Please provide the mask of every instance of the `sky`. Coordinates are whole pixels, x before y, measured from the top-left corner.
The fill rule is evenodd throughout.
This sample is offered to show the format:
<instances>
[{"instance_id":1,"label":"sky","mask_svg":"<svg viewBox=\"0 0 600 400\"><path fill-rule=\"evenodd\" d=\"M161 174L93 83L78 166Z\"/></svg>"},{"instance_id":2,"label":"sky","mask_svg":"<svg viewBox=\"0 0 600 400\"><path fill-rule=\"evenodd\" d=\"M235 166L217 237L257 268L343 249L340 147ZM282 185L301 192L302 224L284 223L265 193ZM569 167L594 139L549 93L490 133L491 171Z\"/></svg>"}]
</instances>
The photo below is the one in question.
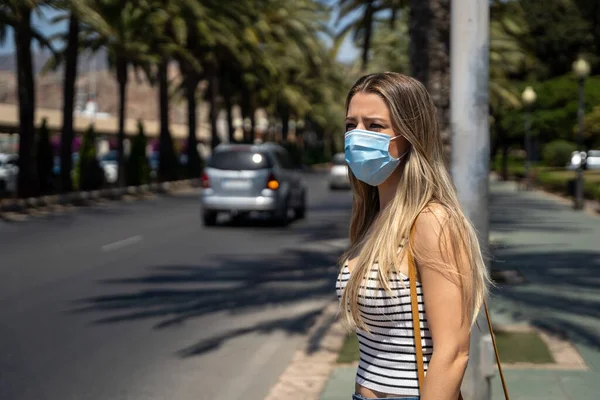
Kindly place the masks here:
<instances>
[{"instance_id":1,"label":"sky","mask_svg":"<svg viewBox=\"0 0 600 400\"><path fill-rule=\"evenodd\" d=\"M66 20L56 24L52 24L51 21L55 16L59 15L59 12L47 8L43 8L42 12L33 14L32 25L38 29L44 36L51 36L58 33L66 32L68 25ZM345 63L351 62L357 58L359 51L354 45L349 34L343 43L338 53L338 60ZM0 44L0 54L8 54L14 52L14 41L12 31L9 32L4 43ZM331 16L329 23L330 28L337 30L335 25L337 17L335 11ZM343 23L357 17L356 12L341 22ZM37 45L34 43L34 51L37 51ZM324 3L331 3L330 0Z\"/></svg>"}]
</instances>

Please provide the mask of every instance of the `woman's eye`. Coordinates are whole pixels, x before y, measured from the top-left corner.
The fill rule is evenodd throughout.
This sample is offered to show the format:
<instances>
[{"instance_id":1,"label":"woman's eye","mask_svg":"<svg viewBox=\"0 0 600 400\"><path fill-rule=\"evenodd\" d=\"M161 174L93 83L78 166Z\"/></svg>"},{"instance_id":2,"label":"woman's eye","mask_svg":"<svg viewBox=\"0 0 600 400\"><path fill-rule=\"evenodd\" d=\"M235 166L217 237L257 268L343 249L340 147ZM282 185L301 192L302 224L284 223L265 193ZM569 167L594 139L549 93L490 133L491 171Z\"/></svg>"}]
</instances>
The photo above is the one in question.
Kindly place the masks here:
<instances>
[{"instance_id":1,"label":"woman's eye","mask_svg":"<svg viewBox=\"0 0 600 400\"><path fill-rule=\"evenodd\" d=\"M353 124L346 124L346 131L351 131L349 130L355 129L355 125Z\"/></svg>"},{"instance_id":2,"label":"woman's eye","mask_svg":"<svg viewBox=\"0 0 600 400\"><path fill-rule=\"evenodd\" d=\"M384 129L382 125L376 124L371 124L370 127L371 130L379 130Z\"/></svg>"}]
</instances>

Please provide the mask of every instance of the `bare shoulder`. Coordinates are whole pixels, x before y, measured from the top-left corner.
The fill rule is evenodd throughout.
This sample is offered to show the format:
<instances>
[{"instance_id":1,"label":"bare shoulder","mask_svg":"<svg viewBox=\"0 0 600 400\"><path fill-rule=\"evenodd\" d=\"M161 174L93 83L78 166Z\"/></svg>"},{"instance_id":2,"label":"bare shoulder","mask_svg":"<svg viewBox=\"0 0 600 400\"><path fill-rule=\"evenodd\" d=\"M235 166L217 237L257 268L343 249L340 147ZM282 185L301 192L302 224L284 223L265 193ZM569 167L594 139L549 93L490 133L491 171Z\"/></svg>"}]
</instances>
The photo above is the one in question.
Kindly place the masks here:
<instances>
[{"instance_id":1,"label":"bare shoulder","mask_svg":"<svg viewBox=\"0 0 600 400\"><path fill-rule=\"evenodd\" d=\"M419 214L415 222L415 233L418 237L431 239L439 237L447 224L450 217L447 209L443 205L436 203L431 203Z\"/></svg>"}]
</instances>

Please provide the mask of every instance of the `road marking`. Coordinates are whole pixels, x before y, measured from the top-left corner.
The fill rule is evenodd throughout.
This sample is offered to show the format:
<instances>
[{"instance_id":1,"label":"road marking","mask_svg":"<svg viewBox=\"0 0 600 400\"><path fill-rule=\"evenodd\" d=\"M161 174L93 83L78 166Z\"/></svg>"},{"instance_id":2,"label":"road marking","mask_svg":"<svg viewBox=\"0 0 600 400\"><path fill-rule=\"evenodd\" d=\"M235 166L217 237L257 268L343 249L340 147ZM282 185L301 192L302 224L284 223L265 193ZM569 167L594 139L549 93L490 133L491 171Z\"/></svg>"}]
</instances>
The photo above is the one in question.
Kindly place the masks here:
<instances>
[{"instance_id":1,"label":"road marking","mask_svg":"<svg viewBox=\"0 0 600 400\"><path fill-rule=\"evenodd\" d=\"M124 247L138 243L142 241L142 236L138 235L125 239L102 246L102 251L107 252L117 250Z\"/></svg>"}]
</instances>

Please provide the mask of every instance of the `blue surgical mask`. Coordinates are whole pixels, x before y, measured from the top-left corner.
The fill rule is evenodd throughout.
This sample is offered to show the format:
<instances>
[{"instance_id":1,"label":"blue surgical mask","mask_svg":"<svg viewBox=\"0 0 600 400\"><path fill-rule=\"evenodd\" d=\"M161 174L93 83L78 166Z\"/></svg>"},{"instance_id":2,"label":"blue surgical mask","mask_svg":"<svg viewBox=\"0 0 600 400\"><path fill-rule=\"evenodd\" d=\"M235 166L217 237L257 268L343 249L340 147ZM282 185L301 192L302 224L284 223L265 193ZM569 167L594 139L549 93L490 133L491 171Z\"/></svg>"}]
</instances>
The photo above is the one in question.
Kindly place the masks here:
<instances>
[{"instance_id":1,"label":"blue surgical mask","mask_svg":"<svg viewBox=\"0 0 600 400\"><path fill-rule=\"evenodd\" d=\"M356 129L345 133L345 157L349 167L354 175L357 179L372 186L377 186L387 180L399 164L408 151L398 158L392 157L389 153L389 146L391 141L401 136L392 137L386 134L363 130Z\"/></svg>"}]
</instances>

